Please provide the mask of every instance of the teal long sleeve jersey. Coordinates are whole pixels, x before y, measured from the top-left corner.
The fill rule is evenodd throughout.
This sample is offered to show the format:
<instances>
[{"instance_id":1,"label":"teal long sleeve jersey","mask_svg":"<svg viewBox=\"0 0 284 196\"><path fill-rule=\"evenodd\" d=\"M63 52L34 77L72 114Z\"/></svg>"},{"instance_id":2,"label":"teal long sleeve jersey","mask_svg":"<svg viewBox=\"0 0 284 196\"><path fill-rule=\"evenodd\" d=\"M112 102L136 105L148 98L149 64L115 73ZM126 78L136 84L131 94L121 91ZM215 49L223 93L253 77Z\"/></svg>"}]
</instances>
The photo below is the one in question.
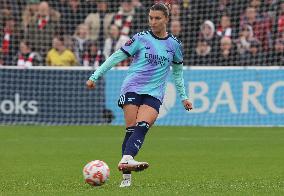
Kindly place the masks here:
<instances>
[{"instance_id":1,"label":"teal long sleeve jersey","mask_svg":"<svg viewBox=\"0 0 284 196\"><path fill-rule=\"evenodd\" d=\"M171 34L164 38L160 38L156 36L150 31L145 31L136 34L119 50L114 53L91 75L90 80L95 81L110 69L120 62L131 56L134 57L129 67L127 75L123 82L120 95L130 92L134 92L138 94L147 94L159 99L162 103L165 93L166 84L170 70L171 65L173 69L173 76L176 87L182 101L183 100L188 99L185 92L183 76L183 56L181 43Z\"/></svg>"}]
</instances>

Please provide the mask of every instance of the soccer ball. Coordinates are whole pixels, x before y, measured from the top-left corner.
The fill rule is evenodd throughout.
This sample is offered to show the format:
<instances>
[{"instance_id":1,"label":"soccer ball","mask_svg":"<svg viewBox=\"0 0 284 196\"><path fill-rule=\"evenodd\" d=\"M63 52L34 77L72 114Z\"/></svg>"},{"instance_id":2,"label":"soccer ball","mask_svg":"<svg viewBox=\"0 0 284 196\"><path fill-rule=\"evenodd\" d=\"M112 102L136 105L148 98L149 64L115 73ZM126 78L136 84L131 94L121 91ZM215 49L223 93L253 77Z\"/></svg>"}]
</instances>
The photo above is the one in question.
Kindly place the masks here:
<instances>
[{"instance_id":1,"label":"soccer ball","mask_svg":"<svg viewBox=\"0 0 284 196\"><path fill-rule=\"evenodd\" d=\"M110 170L108 166L104 161L98 160L94 160L85 165L85 166L83 169L83 175L86 183L87 183L93 186L99 186L104 184L108 179L110 174Z\"/></svg>"}]
</instances>

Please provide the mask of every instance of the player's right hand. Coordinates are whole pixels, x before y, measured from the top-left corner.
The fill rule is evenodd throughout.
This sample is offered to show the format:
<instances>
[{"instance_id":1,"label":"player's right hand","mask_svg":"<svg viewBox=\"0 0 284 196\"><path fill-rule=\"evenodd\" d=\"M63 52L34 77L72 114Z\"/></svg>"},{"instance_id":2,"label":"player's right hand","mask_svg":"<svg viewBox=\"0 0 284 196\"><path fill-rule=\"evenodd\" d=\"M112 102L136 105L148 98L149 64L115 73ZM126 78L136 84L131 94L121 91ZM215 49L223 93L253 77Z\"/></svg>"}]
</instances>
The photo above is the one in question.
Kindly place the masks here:
<instances>
[{"instance_id":1,"label":"player's right hand","mask_svg":"<svg viewBox=\"0 0 284 196\"><path fill-rule=\"evenodd\" d=\"M90 80L89 79L86 83L87 88L90 89L94 89L96 85L94 81Z\"/></svg>"}]
</instances>

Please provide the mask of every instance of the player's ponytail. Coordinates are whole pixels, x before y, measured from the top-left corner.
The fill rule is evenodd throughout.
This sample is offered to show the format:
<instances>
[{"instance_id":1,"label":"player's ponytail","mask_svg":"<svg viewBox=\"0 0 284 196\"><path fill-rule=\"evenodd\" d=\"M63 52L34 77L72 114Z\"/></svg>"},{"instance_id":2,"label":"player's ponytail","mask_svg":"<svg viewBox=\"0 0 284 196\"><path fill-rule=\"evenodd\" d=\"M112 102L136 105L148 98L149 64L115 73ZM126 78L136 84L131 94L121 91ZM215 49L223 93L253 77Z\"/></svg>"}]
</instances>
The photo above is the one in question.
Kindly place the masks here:
<instances>
[{"instance_id":1,"label":"player's ponytail","mask_svg":"<svg viewBox=\"0 0 284 196\"><path fill-rule=\"evenodd\" d=\"M162 11L166 17L169 17L170 16L171 4L169 3L157 3L153 5L150 9L150 10L155 11Z\"/></svg>"}]
</instances>

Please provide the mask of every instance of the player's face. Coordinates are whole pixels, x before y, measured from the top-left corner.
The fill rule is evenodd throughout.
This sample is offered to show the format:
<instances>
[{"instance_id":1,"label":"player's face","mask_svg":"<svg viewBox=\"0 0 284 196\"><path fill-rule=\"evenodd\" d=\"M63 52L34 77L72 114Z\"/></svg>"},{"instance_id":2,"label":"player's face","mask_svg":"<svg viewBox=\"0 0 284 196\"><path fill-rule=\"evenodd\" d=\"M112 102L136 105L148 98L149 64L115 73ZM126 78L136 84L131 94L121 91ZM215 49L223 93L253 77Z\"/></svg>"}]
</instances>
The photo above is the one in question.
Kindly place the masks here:
<instances>
[{"instance_id":1,"label":"player's face","mask_svg":"<svg viewBox=\"0 0 284 196\"><path fill-rule=\"evenodd\" d=\"M168 22L168 17L166 17L162 11L156 11L150 10L149 15L149 24L151 28L151 29L154 33L158 34L162 33L166 31L166 26Z\"/></svg>"}]
</instances>

